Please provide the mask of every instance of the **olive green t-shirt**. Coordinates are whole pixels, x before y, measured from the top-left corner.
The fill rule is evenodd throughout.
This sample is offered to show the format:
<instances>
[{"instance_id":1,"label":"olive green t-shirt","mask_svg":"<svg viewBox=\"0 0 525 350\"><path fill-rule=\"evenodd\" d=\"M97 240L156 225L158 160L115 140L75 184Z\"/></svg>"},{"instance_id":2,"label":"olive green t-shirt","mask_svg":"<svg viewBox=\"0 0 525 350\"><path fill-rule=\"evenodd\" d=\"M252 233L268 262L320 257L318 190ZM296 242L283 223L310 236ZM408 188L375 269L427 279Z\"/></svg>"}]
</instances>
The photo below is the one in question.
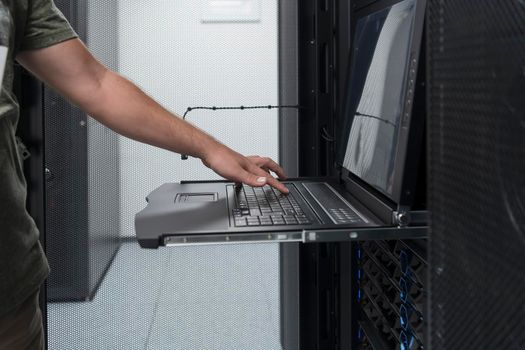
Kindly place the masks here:
<instances>
[{"instance_id":1,"label":"olive green t-shirt","mask_svg":"<svg viewBox=\"0 0 525 350\"><path fill-rule=\"evenodd\" d=\"M25 209L26 203L26 184L22 169L22 161L16 146L15 133L19 116L19 106L13 91L13 67L16 56L21 51L45 48L77 36L64 17L51 0L0 0L0 45L8 48L7 58L0 96L0 317L16 307L37 290L47 276L49 268L38 239L39 234L34 222Z\"/></svg>"}]
</instances>

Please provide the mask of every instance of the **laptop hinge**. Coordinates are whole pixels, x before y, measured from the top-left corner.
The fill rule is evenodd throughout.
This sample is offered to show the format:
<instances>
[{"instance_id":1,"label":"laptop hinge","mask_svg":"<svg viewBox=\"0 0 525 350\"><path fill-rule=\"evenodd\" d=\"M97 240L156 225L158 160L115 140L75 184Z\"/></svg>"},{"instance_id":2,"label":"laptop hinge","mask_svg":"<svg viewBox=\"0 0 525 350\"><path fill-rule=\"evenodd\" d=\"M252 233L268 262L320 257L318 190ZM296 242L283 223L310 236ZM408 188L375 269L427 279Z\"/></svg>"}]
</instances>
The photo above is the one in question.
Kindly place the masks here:
<instances>
[{"instance_id":1,"label":"laptop hinge","mask_svg":"<svg viewBox=\"0 0 525 350\"><path fill-rule=\"evenodd\" d=\"M406 227L410 225L427 225L429 217L428 211L424 210L415 211L411 211L410 207L404 206L399 206L397 211L392 212L392 223L399 227Z\"/></svg>"}]
</instances>

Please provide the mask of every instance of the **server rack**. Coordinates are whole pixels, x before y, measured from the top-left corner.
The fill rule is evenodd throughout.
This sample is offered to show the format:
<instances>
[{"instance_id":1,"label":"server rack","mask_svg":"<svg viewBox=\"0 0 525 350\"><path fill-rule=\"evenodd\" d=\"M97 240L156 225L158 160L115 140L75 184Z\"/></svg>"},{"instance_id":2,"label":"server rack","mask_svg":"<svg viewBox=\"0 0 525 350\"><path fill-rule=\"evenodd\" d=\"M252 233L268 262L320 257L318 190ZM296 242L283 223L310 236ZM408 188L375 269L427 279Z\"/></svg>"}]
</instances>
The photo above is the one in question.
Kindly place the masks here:
<instances>
[{"instance_id":1,"label":"server rack","mask_svg":"<svg viewBox=\"0 0 525 350\"><path fill-rule=\"evenodd\" d=\"M427 319L426 302L428 289L426 279L428 264L426 249L426 240L390 241L381 240L355 243L326 243L300 246L300 349L424 349L427 341L426 330ZM299 41L299 81L301 113L299 121L300 138L299 157L300 176L320 176L333 175L335 170L333 152L335 134L343 106L343 98L346 73L348 66L353 11L373 4L374 0L308 0L301 2L299 9L299 32L303 34ZM424 148L419 164L416 197L413 209L426 210L426 153ZM425 65L421 64L418 71L418 82L413 113L426 113ZM421 50L420 64L425 62L425 49Z\"/></svg>"},{"instance_id":2,"label":"server rack","mask_svg":"<svg viewBox=\"0 0 525 350\"><path fill-rule=\"evenodd\" d=\"M422 82L429 85L422 89L428 95L428 160L422 159L419 180L425 181L427 166L432 171L429 175L429 205L433 215L428 250L426 241L380 241L336 244L336 250L304 247L304 251L319 249L310 254L309 264L301 264L303 280L301 291L320 313L306 311L314 320L303 321L314 327L315 331L301 337L305 349L400 349L431 348L440 349L463 348L490 349L497 348L520 349L524 343L523 287L525 283L523 271L523 232L525 214L522 203L524 184L523 103L525 48L524 41L525 6L521 0L498 3L487 1L431 1L428 6L427 21L428 55L425 60L429 65ZM328 315L335 315L338 333L331 343L322 345L320 340ZM418 206L426 204L426 183L419 184ZM351 0L351 10L374 2ZM335 302L336 308L316 306L327 305L326 290ZM320 65L314 54L308 59L309 64ZM316 132L321 129L311 116ZM337 40L338 45L344 48L344 41ZM335 36L342 28L336 25ZM316 25L322 23L310 17ZM313 306L304 304L302 310ZM419 109L426 113L426 105ZM424 95L418 101L427 101ZM326 262L337 261L336 266ZM334 0L334 4L346 3Z\"/></svg>"},{"instance_id":3,"label":"server rack","mask_svg":"<svg viewBox=\"0 0 525 350\"><path fill-rule=\"evenodd\" d=\"M325 0L301 0L298 7L299 57L299 103L301 107L299 122L299 176L325 176L334 174L334 139L336 107L335 89L335 77L339 75L335 63L337 32L335 21L340 2ZM338 245L329 242L311 245L300 245L299 250L299 318L300 349L333 349L338 342L337 320L334 312L337 301L337 278L335 253Z\"/></svg>"}]
</instances>

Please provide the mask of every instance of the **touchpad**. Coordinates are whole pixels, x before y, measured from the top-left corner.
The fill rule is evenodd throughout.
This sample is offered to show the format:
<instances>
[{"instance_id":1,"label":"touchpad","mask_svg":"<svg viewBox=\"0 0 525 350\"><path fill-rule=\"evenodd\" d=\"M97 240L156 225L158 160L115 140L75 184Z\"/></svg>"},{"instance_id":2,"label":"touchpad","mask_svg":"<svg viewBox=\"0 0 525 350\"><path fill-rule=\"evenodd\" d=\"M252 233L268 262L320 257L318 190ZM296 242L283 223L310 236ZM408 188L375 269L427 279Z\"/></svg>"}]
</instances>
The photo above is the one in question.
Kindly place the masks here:
<instances>
[{"instance_id":1,"label":"touchpad","mask_svg":"<svg viewBox=\"0 0 525 350\"><path fill-rule=\"evenodd\" d=\"M216 202L218 199L218 193L214 193L208 192L206 193L181 193L177 194L175 199L175 203L188 203L209 202Z\"/></svg>"}]
</instances>

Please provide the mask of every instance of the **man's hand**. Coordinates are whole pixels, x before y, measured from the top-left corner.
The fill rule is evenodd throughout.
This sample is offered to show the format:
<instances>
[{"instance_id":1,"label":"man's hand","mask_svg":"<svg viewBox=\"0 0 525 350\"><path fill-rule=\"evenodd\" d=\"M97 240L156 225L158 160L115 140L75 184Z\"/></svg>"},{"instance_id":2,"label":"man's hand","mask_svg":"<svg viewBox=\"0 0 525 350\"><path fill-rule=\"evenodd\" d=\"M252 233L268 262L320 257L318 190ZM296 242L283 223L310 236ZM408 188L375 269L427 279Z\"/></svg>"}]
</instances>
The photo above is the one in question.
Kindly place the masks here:
<instances>
[{"instance_id":1,"label":"man's hand","mask_svg":"<svg viewBox=\"0 0 525 350\"><path fill-rule=\"evenodd\" d=\"M281 179L285 179L286 176L282 168L270 158L255 156L246 157L220 144L219 147L211 149L203 156L202 163L211 169L221 176L237 183L244 183L256 187L260 187L267 184L277 189L283 193L288 193L289 191L285 186L271 175L270 171L274 172Z\"/></svg>"}]
</instances>

